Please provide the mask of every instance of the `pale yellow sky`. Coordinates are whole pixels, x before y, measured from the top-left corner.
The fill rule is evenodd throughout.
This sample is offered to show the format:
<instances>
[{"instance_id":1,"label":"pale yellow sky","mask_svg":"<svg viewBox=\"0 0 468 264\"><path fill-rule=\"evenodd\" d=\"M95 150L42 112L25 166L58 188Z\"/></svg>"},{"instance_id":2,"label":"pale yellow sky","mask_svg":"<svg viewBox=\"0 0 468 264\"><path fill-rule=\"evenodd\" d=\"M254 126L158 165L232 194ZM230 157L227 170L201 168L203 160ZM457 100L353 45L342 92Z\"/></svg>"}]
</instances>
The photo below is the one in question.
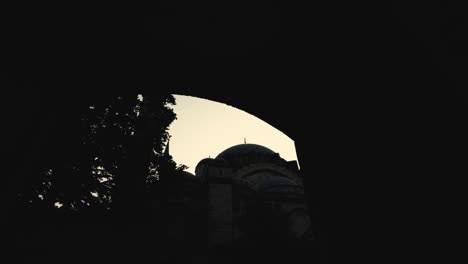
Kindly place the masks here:
<instances>
[{"instance_id":1,"label":"pale yellow sky","mask_svg":"<svg viewBox=\"0 0 468 264\"><path fill-rule=\"evenodd\" d=\"M258 144L269 148L279 153L281 157L287 160L297 160L297 158L293 140L280 131L258 118L248 113L222 103L212 101L195 97L174 95L177 104L173 107L178 119L174 121L169 128L169 132L171 136L170 145L170 153L178 164L184 164L189 166L188 172L194 173L195 168L199 161L210 156L214 158L221 152L231 146L244 143L244 137L248 143Z\"/></svg>"}]
</instances>

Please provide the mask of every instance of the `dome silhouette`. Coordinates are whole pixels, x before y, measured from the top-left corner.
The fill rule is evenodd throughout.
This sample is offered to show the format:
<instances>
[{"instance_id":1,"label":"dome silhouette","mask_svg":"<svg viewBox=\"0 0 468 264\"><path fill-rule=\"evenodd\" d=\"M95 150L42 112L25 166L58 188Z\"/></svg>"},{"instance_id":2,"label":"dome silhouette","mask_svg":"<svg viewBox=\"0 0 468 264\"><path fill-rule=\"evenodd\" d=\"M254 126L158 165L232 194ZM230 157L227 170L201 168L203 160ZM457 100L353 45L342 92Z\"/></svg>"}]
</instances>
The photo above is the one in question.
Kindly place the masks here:
<instances>
[{"instance_id":1,"label":"dome silhouette","mask_svg":"<svg viewBox=\"0 0 468 264\"><path fill-rule=\"evenodd\" d=\"M274 151L266 147L256 144L240 144L231 147L225 150L219 154L216 158L216 159L220 159L231 160L229 159L245 156L250 154L259 155L267 155L267 156L276 154Z\"/></svg>"}]
</instances>

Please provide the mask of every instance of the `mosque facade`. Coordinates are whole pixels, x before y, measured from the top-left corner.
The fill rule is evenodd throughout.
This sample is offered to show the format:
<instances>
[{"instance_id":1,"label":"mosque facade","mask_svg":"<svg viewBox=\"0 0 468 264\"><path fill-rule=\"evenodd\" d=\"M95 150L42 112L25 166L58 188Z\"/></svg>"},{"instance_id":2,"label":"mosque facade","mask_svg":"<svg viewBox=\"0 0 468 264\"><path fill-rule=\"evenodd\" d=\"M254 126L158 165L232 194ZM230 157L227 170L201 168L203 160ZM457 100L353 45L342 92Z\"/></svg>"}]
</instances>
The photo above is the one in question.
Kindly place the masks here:
<instances>
[{"instance_id":1,"label":"mosque facade","mask_svg":"<svg viewBox=\"0 0 468 264\"><path fill-rule=\"evenodd\" d=\"M202 160L197 164L194 175L188 172L183 172L183 193L179 201L188 213L184 213L179 222L183 222L197 216L202 226L195 227L200 233L204 233L203 244L211 248L227 245L241 244L246 247L248 240L251 244L258 240L269 241L314 241L314 237L305 197L302 177L297 161L286 161L277 153L266 147L255 144L239 144L226 149L214 158L207 158ZM183 238L188 234L181 234Z\"/></svg>"}]
</instances>

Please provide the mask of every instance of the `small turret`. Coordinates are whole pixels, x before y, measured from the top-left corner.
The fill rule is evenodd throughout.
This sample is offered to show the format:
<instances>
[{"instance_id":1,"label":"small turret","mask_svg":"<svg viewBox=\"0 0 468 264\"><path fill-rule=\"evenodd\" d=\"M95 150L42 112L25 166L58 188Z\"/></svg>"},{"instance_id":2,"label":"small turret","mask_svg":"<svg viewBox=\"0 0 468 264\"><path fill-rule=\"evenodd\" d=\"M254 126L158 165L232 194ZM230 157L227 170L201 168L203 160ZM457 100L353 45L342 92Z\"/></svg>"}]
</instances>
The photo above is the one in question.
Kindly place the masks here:
<instances>
[{"instance_id":1,"label":"small turret","mask_svg":"<svg viewBox=\"0 0 468 264\"><path fill-rule=\"evenodd\" d=\"M169 139L166 145L166 147L164 151L164 156L169 157L170 156L169 151L169 141L170 143Z\"/></svg>"}]
</instances>

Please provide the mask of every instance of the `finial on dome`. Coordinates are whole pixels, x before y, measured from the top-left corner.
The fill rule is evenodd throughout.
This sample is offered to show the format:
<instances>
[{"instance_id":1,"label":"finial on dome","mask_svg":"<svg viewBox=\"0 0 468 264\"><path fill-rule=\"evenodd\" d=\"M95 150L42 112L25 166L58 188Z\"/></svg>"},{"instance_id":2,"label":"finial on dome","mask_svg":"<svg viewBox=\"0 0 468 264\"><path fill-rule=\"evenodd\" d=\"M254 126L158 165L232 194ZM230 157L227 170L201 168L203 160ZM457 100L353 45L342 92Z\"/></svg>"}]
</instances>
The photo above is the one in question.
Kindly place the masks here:
<instances>
[{"instance_id":1,"label":"finial on dome","mask_svg":"<svg viewBox=\"0 0 468 264\"><path fill-rule=\"evenodd\" d=\"M246 138L244 136L244 144L246 144Z\"/></svg>"}]
</instances>

